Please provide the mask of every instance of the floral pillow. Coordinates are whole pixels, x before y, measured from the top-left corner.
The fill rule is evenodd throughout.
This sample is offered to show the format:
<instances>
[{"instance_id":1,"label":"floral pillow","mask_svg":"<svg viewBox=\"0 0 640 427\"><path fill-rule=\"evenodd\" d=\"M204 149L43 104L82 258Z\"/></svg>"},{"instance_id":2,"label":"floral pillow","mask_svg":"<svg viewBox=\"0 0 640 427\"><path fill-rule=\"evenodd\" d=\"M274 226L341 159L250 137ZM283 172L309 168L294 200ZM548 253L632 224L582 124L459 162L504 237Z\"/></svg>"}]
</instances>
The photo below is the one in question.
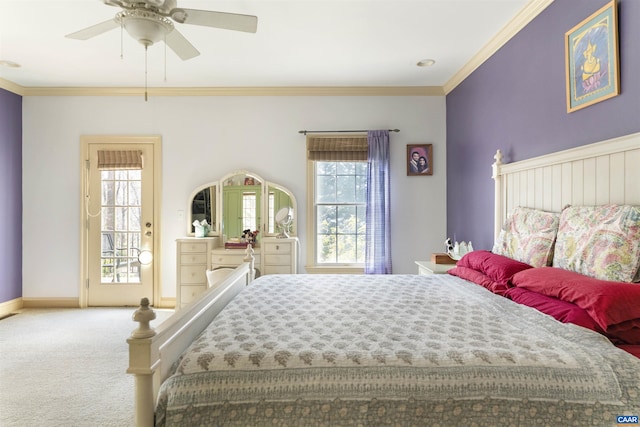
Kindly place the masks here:
<instances>
[{"instance_id":1,"label":"floral pillow","mask_svg":"<svg viewBox=\"0 0 640 427\"><path fill-rule=\"evenodd\" d=\"M638 272L640 264L640 207L624 205L605 205L601 206L579 206L565 208L561 214L553 266L603 280L623 282L639 281Z\"/></svg>"},{"instance_id":2,"label":"floral pillow","mask_svg":"<svg viewBox=\"0 0 640 427\"><path fill-rule=\"evenodd\" d=\"M550 266L553 259L554 245L559 223L560 214L531 208L517 207L507 219L491 251L496 254L508 257L535 267Z\"/></svg>"}]
</instances>

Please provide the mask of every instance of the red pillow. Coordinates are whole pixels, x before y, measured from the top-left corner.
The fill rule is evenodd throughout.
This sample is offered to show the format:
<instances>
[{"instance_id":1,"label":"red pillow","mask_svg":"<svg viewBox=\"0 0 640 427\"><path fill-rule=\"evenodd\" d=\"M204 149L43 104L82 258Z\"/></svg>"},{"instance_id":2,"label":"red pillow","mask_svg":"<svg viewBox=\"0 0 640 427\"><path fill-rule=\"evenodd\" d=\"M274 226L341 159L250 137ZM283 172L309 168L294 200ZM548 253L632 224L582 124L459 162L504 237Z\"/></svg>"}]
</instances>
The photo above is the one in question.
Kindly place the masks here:
<instances>
[{"instance_id":1,"label":"red pillow","mask_svg":"<svg viewBox=\"0 0 640 427\"><path fill-rule=\"evenodd\" d=\"M489 251L483 250L477 250L466 254L456 263L457 267L464 267L472 269L482 273L491 280L505 287L510 287L509 283L513 275L521 271L533 268L533 267L525 263L500 255L495 254Z\"/></svg>"},{"instance_id":2,"label":"red pillow","mask_svg":"<svg viewBox=\"0 0 640 427\"><path fill-rule=\"evenodd\" d=\"M494 293L501 295L509 288L507 286L496 282L491 279L483 273L470 268L457 266L447 271L448 273L484 287Z\"/></svg>"},{"instance_id":3,"label":"red pillow","mask_svg":"<svg viewBox=\"0 0 640 427\"><path fill-rule=\"evenodd\" d=\"M640 358L640 345L618 345L616 346L627 352L639 358Z\"/></svg>"},{"instance_id":4,"label":"red pillow","mask_svg":"<svg viewBox=\"0 0 640 427\"><path fill-rule=\"evenodd\" d=\"M623 343L640 345L640 319L635 319L623 322L618 324L609 326L606 331L606 335L615 343Z\"/></svg>"},{"instance_id":5,"label":"red pillow","mask_svg":"<svg viewBox=\"0 0 640 427\"><path fill-rule=\"evenodd\" d=\"M552 267L544 267L533 269L525 270L515 274L512 279L513 286L525 288L539 293L573 303L586 310L589 315L605 330L610 326L636 319L640 319L640 285L630 283L605 281L589 277L570 271Z\"/></svg>"},{"instance_id":6,"label":"red pillow","mask_svg":"<svg viewBox=\"0 0 640 427\"><path fill-rule=\"evenodd\" d=\"M516 302L536 309L544 313L553 317L557 320L564 323L570 323L578 325L603 334L603 330L584 309L572 303L564 301L535 292L524 288L513 287L505 290L505 296Z\"/></svg>"}]
</instances>

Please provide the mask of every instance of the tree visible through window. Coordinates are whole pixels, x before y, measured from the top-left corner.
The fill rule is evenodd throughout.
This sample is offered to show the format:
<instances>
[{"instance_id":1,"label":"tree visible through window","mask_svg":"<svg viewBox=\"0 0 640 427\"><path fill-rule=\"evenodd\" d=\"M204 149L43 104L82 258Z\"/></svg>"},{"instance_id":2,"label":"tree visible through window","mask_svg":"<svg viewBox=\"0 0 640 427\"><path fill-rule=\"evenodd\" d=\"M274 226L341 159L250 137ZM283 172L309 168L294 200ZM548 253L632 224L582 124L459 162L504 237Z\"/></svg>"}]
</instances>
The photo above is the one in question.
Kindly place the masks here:
<instances>
[{"instance_id":1,"label":"tree visible through window","mask_svg":"<svg viewBox=\"0 0 640 427\"><path fill-rule=\"evenodd\" d=\"M355 264L364 263L365 251L366 214L366 195L367 161L315 161L315 177L316 241L317 245L316 258L317 264Z\"/></svg>"},{"instance_id":2,"label":"tree visible through window","mask_svg":"<svg viewBox=\"0 0 640 427\"><path fill-rule=\"evenodd\" d=\"M140 282L138 257L141 239L141 170L107 170L101 172L102 198L101 208L102 216L101 220L102 248L102 282Z\"/></svg>"}]
</instances>

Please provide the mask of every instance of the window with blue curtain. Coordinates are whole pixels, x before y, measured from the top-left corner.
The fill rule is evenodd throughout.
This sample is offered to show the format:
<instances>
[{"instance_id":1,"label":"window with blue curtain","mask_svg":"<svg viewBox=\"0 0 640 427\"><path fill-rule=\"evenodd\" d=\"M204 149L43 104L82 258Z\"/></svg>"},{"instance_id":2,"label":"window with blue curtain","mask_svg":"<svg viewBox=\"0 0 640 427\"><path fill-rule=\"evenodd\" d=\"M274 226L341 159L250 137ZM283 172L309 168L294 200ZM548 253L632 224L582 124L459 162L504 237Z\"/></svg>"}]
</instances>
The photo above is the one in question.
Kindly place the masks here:
<instances>
[{"instance_id":1,"label":"window with blue curtain","mask_svg":"<svg viewBox=\"0 0 640 427\"><path fill-rule=\"evenodd\" d=\"M374 274L391 274L389 220L389 143L388 131L370 131L367 135L320 135L307 137L307 149L310 174L309 190L313 205L308 228L310 239L307 270L332 268L352 272L364 272Z\"/></svg>"}]
</instances>

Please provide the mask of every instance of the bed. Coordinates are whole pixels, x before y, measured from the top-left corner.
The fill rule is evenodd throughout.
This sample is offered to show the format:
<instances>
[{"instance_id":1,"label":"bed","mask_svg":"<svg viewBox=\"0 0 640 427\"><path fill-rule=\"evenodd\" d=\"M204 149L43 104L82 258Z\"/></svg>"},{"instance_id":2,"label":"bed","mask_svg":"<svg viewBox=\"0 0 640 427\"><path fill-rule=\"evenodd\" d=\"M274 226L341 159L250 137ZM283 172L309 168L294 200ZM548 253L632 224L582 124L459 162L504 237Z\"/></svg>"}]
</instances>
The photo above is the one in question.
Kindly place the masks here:
<instances>
[{"instance_id":1,"label":"bed","mask_svg":"<svg viewBox=\"0 0 640 427\"><path fill-rule=\"evenodd\" d=\"M640 414L640 359L632 354L640 343L640 285L633 282L638 271L636 260L610 256L561 258L556 253L575 253L574 247L556 247L558 232L570 233L568 217L585 216L584 207L640 205L640 173L632 166L640 163L640 135L636 134L505 166L498 152L493 169L496 186L496 244L491 251L475 251L466 255L448 275L389 275L353 276L325 275L268 275L252 281L251 257L222 282L156 328L149 327L154 311L142 306L133 316L141 323L128 340L130 348L129 372L136 377L136 424L141 425L466 425L615 425ZM528 223L534 215L553 214L559 225L545 216L556 237L508 234L509 227ZM608 300L592 297L599 288L607 289Z\"/></svg>"}]
</instances>

